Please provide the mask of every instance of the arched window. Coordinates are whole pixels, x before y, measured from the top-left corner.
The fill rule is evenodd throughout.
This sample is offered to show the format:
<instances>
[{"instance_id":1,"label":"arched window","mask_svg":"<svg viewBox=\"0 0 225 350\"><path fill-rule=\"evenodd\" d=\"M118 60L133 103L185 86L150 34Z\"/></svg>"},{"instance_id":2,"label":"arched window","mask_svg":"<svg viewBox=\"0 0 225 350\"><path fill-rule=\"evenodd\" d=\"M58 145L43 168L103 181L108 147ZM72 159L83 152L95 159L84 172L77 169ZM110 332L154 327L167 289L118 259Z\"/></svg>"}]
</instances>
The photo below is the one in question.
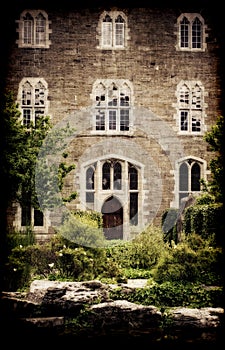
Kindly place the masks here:
<instances>
[{"instance_id":1,"label":"arched window","mask_svg":"<svg viewBox=\"0 0 225 350\"><path fill-rule=\"evenodd\" d=\"M118 80L114 80L108 79L106 80L98 81L94 84L93 91L93 98L95 105L95 131L105 131L114 133L117 132L125 132L130 130L131 106L131 98L132 92L130 84L126 81L117 79Z\"/></svg>"},{"instance_id":2,"label":"arched window","mask_svg":"<svg viewBox=\"0 0 225 350\"><path fill-rule=\"evenodd\" d=\"M204 97L205 93L201 82L191 81L183 81L178 84L177 91L177 107L178 113L179 119L178 117L179 132L183 134L201 134L204 130L204 108L205 110Z\"/></svg>"},{"instance_id":3,"label":"arched window","mask_svg":"<svg viewBox=\"0 0 225 350\"><path fill-rule=\"evenodd\" d=\"M200 181L202 176L201 171L201 164L198 162L192 159L188 159L181 163L179 167L179 204L181 200L181 199L188 196L189 195L195 193L199 193L201 190L201 185Z\"/></svg>"},{"instance_id":4,"label":"arched window","mask_svg":"<svg viewBox=\"0 0 225 350\"><path fill-rule=\"evenodd\" d=\"M89 167L86 172L86 189L90 189L93 190L95 186L94 185L94 171L93 167Z\"/></svg>"},{"instance_id":5,"label":"arched window","mask_svg":"<svg viewBox=\"0 0 225 350\"><path fill-rule=\"evenodd\" d=\"M83 167L85 173L81 172L81 197L86 203L85 207L97 211L108 208L112 204L113 204L115 217L110 216L110 221L111 223L120 218L121 225L130 226L138 226L142 221L142 214L139 209L141 196L139 195L140 191L140 168L127 160L110 157L106 159L99 159L92 163ZM124 207L124 210L118 212L114 205L110 198L116 198L116 202L120 203L120 207ZM83 174L85 174L85 185L84 182L84 178Z\"/></svg>"},{"instance_id":6,"label":"arched window","mask_svg":"<svg viewBox=\"0 0 225 350\"><path fill-rule=\"evenodd\" d=\"M47 91L47 84L44 79L38 78L24 78L20 83L19 87L18 96L17 100L22 113L22 120L23 124L29 128L32 122L35 125L39 117L47 115L48 111Z\"/></svg>"},{"instance_id":7,"label":"arched window","mask_svg":"<svg viewBox=\"0 0 225 350\"><path fill-rule=\"evenodd\" d=\"M49 39L49 36L51 32L49 28L51 22L48 20L48 16L46 12L42 10L26 10L21 13L20 20L18 20L18 28L19 38L17 41L18 47L46 48L49 48L51 43Z\"/></svg>"},{"instance_id":8,"label":"arched window","mask_svg":"<svg viewBox=\"0 0 225 350\"><path fill-rule=\"evenodd\" d=\"M100 42L100 46L98 46L102 49L122 49L126 47L127 39L127 20L125 14L122 12L114 11L110 11L106 12L105 10L105 12L101 14L99 23L98 27Z\"/></svg>"},{"instance_id":9,"label":"arched window","mask_svg":"<svg viewBox=\"0 0 225 350\"><path fill-rule=\"evenodd\" d=\"M95 173L95 167L93 166L91 166L87 168L86 173L86 203L94 203L94 201L95 179L94 175Z\"/></svg>"},{"instance_id":10,"label":"arched window","mask_svg":"<svg viewBox=\"0 0 225 350\"><path fill-rule=\"evenodd\" d=\"M177 49L185 51L204 51L206 47L206 42L205 37L206 39L205 29L206 27L204 23L204 20L200 14L192 13L185 13L180 15L177 21L178 36L178 40Z\"/></svg>"}]
</instances>

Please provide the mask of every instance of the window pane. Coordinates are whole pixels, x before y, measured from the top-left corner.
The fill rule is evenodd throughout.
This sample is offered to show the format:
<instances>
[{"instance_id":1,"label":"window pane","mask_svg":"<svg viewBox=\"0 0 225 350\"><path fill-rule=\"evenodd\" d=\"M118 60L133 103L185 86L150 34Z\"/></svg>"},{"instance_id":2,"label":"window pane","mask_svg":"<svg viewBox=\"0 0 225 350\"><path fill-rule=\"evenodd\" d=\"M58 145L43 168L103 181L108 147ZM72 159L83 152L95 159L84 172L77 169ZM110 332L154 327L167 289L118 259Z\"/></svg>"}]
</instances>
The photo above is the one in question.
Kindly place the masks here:
<instances>
[{"instance_id":1,"label":"window pane","mask_svg":"<svg viewBox=\"0 0 225 350\"><path fill-rule=\"evenodd\" d=\"M123 131L129 131L129 110L125 109L127 110L121 110L120 113L120 130Z\"/></svg>"},{"instance_id":2,"label":"window pane","mask_svg":"<svg viewBox=\"0 0 225 350\"><path fill-rule=\"evenodd\" d=\"M188 167L186 163L182 163L179 170L179 190L182 191L188 191Z\"/></svg>"},{"instance_id":3,"label":"window pane","mask_svg":"<svg viewBox=\"0 0 225 350\"><path fill-rule=\"evenodd\" d=\"M137 225L138 223L138 193L130 193L130 224L133 225Z\"/></svg>"},{"instance_id":4,"label":"window pane","mask_svg":"<svg viewBox=\"0 0 225 350\"><path fill-rule=\"evenodd\" d=\"M130 190L137 190L138 188L138 173L136 168L132 166L130 166L129 169L129 186Z\"/></svg>"},{"instance_id":5,"label":"window pane","mask_svg":"<svg viewBox=\"0 0 225 350\"><path fill-rule=\"evenodd\" d=\"M124 23L115 23L115 46L124 46Z\"/></svg>"},{"instance_id":6,"label":"window pane","mask_svg":"<svg viewBox=\"0 0 225 350\"><path fill-rule=\"evenodd\" d=\"M188 44L189 30L189 23L187 19L187 18L183 17L185 18L181 21L180 26L180 47L183 48L188 48Z\"/></svg>"},{"instance_id":7,"label":"window pane","mask_svg":"<svg viewBox=\"0 0 225 350\"><path fill-rule=\"evenodd\" d=\"M86 192L86 203L94 203L94 192Z\"/></svg>"},{"instance_id":8,"label":"window pane","mask_svg":"<svg viewBox=\"0 0 225 350\"><path fill-rule=\"evenodd\" d=\"M43 226L44 224L44 218L43 214L40 210L36 209L34 209L34 226Z\"/></svg>"},{"instance_id":9,"label":"window pane","mask_svg":"<svg viewBox=\"0 0 225 350\"><path fill-rule=\"evenodd\" d=\"M110 22L103 22L102 25L102 45L105 46L112 46L112 23Z\"/></svg>"},{"instance_id":10,"label":"window pane","mask_svg":"<svg viewBox=\"0 0 225 350\"><path fill-rule=\"evenodd\" d=\"M23 19L23 24L24 28L23 35L23 40L24 44L32 44L33 42L33 25L33 19L31 15L30 14L26 14L26 15Z\"/></svg>"},{"instance_id":11,"label":"window pane","mask_svg":"<svg viewBox=\"0 0 225 350\"><path fill-rule=\"evenodd\" d=\"M188 112L186 111L181 111L180 114L180 130L183 131L188 131Z\"/></svg>"},{"instance_id":12,"label":"window pane","mask_svg":"<svg viewBox=\"0 0 225 350\"><path fill-rule=\"evenodd\" d=\"M92 189L93 191L94 187L94 169L91 167L89 167L86 172L86 189Z\"/></svg>"},{"instance_id":13,"label":"window pane","mask_svg":"<svg viewBox=\"0 0 225 350\"><path fill-rule=\"evenodd\" d=\"M40 13L37 17L36 22L36 44L45 44L45 35L46 37L45 31L46 25L46 21L43 15L41 14Z\"/></svg>"},{"instance_id":14,"label":"window pane","mask_svg":"<svg viewBox=\"0 0 225 350\"><path fill-rule=\"evenodd\" d=\"M199 164L195 163L194 163L191 169L191 191L200 191L200 168Z\"/></svg>"},{"instance_id":15,"label":"window pane","mask_svg":"<svg viewBox=\"0 0 225 350\"><path fill-rule=\"evenodd\" d=\"M110 109L109 114L109 130L116 130L116 111L111 111Z\"/></svg>"},{"instance_id":16,"label":"window pane","mask_svg":"<svg viewBox=\"0 0 225 350\"><path fill-rule=\"evenodd\" d=\"M105 190L110 189L110 163L106 162L103 164L102 173L102 189Z\"/></svg>"},{"instance_id":17,"label":"window pane","mask_svg":"<svg viewBox=\"0 0 225 350\"><path fill-rule=\"evenodd\" d=\"M192 48L201 48L202 29L202 25L199 19L197 18L196 18L193 23L192 28Z\"/></svg>"},{"instance_id":18,"label":"window pane","mask_svg":"<svg viewBox=\"0 0 225 350\"><path fill-rule=\"evenodd\" d=\"M121 190L121 175L122 177L121 170L121 164L118 162L116 162L114 166L114 181L113 185L115 190Z\"/></svg>"},{"instance_id":19,"label":"window pane","mask_svg":"<svg viewBox=\"0 0 225 350\"><path fill-rule=\"evenodd\" d=\"M31 109L23 109L23 125L29 127L31 123Z\"/></svg>"},{"instance_id":20,"label":"window pane","mask_svg":"<svg viewBox=\"0 0 225 350\"><path fill-rule=\"evenodd\" d=\"M105 113L106 112L102 111L99 110L96 116L96 130L105 130Z\"/></svg>"},{"instance_id":21,"label":"window pane","mask_svg":"<svg viewBox=\"0 0 225 350\"><path fill-rule=\"evenodd\" d=\"M193 117L192 118L192 131L195 132L200 132L201 130L201 120L197 118Z\"/></svg>"}]
</instances>

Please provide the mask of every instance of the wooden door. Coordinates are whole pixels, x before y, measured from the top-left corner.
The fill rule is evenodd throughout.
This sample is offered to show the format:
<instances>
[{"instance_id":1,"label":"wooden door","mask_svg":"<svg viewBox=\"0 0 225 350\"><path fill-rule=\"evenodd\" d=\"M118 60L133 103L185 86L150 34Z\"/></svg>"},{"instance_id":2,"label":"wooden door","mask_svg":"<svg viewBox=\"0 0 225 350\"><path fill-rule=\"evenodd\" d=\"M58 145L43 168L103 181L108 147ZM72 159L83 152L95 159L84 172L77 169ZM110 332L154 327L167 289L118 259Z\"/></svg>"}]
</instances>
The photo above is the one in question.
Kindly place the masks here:
<instances>
[{"instance_id":1,"label":"wooden door","mask_svg":"<svg viewBox=\"0 0 225 350\"><path fill-rule=\"evenodd\" d=\"M123 239L123 209L121 204L119 200L113 196L112 196L106 200L102 207L103 221L103 226L104 234L107 239Z\"/></svg>"}]
</instances>

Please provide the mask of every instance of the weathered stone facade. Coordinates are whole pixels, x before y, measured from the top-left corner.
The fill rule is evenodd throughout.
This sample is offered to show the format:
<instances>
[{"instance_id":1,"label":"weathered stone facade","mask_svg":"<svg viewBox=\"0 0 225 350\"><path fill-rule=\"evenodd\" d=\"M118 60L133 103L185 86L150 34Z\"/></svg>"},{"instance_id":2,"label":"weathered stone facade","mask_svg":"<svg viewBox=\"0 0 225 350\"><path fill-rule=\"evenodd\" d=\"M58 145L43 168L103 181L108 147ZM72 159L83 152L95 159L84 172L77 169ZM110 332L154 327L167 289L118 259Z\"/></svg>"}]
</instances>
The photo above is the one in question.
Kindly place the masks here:
<instances>
[{"instance_id":1,"label":"weathered stone facade","mask_svg":"<svg viewBox=\"0 0 225 350\"><path fill-rule=\"evenodd\" d=\"M77 166L68 176L64 188L65 196L74 191L78 191L78 198L68 205L68 209L93 209L102 213L109 218L103 224L110 227L109 238L118 238L129 239L152 222L160 223L162 213L169 207L179 208L180 198L191 193L199 193L199 189L189 184L182 195L181 163L186 161L187 181L191 182L194 176L208 180L210 176L209 163L212 155L203 139L204 133L215 123L216 117L222 113L220 104L221 98L219 43L216 30L209 9L196 6L190 9L183 6L168 8L108 7L78 8L74 5L68 5L64 8L52 5L40 8L18 8L15 16L14 27L15 39L12 44L8 66L7 87L13 90L23 113L27 106L22 106L23 82L36 83L40 81L46 92L45 110L50 117L55 128L59 127L61 120L68 121L76 131L72 140L68 144L69 155L67 161ZM35 16L39 13L47 17L46 33L47 37L46 47L23 46L24 32L23 22L27 12ZM201 29L197 26L201 40L200 47L185 49L179 46L180 37L185 36L179 19L185 17L189 20L197 17L201 24ZM123 24L122 28L123 45L116 47L104 47L102 39L104 35L103 23L114 23L114 17L119 18L118 23ZM179 122L193 111L192 107L200 116L201 127L188 132ZM121 105L113 109L124 94L126 99L124 116L125 122L129 112L129 125L121 129L121 120L117 119L121 109ZM114 176L110 188L103 189L102 184L104 172L103 167L108 161L110 176ZM52 233L51 212L42 227L34 227L38 235ZM99 105L109 117L105 119L105 125L97 128L97 96L100 100ZM87 172L89 168L93 170L94 187L90 191L92 200L87 200ZM116 162L119 168L119 178L122 184L119 189L114 188ZM114 91L121 93L106 106L104 99ZM20 219L21 213L19 207L13 222L15 227L21 227ZM197 85L197 93L187 97L187 91L182 90L184 86L194 92ZM136 183L132 189L129 180L133 175ZM191 168L193 164L197 164L197 172L192 172ZM114 237L115 227L119 227L118 236ZM117 217L119 224L113 223L113 215ZM111 18L111 22L104 21L107 15ZM196 121L194 117L190 122L193 126ZM112 209L107 207L108 199ZM136 215L131 215L133 209Z\"/></svg>"}]
</instances>

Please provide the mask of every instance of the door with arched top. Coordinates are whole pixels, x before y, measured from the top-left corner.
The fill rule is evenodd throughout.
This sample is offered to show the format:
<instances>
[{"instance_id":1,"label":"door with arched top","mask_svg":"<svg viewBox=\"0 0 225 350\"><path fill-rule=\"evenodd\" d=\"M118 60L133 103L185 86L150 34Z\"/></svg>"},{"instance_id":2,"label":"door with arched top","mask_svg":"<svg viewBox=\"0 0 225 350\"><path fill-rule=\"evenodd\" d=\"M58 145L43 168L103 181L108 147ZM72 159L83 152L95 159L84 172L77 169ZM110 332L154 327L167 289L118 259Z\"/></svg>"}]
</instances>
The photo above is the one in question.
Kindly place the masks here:
<instances>
[{"instance_id":1,"label":"door with arched top","mask_svg":"<svg viewBox=\"0 0 225 350\"><path fill-rule=\"evenodd\" d=\"M102 207L103 221L103 228L106 239L123 239L123 208L121 203L118 199L113 196L110 196L104 203Z\"/></svg>"}]
</instances>

